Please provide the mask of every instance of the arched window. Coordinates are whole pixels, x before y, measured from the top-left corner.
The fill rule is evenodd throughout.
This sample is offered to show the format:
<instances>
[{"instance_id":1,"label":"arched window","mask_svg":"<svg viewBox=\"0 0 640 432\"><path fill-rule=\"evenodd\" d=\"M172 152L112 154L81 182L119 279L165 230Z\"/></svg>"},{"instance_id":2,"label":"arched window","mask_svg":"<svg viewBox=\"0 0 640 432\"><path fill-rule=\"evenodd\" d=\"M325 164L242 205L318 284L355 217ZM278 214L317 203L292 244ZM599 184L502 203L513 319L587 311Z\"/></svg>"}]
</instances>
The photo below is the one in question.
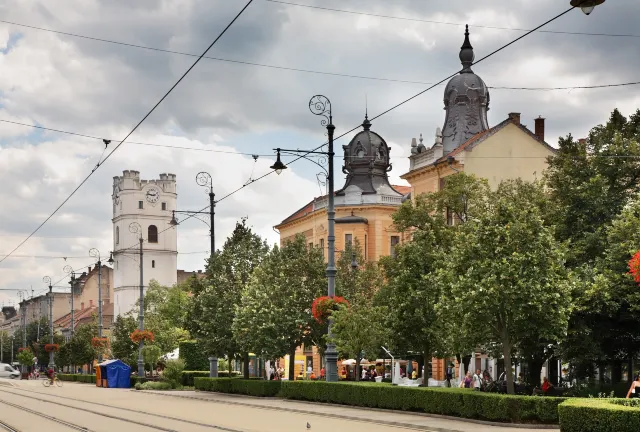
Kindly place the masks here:
<instances>
[{"instance_id":1,"label":"arched window","mask_svg":"<svg viewBox=\"0 0 640 432\"><path fill-rule=\"evenodd\" d=\"M158 230L156 226L151 224L148 228L148 242L151 243L158 243Z\"/></svg>"},{"instance_id":2,"label":"arched window","mask_svg":"<svg viewBox=\"0 0 640 432\"><path fill-rule=\"evenodd\" d=\"M119 227L116 227L115 240L116 245L120 244L119 243Z\"/></svg>"}]
</instances>

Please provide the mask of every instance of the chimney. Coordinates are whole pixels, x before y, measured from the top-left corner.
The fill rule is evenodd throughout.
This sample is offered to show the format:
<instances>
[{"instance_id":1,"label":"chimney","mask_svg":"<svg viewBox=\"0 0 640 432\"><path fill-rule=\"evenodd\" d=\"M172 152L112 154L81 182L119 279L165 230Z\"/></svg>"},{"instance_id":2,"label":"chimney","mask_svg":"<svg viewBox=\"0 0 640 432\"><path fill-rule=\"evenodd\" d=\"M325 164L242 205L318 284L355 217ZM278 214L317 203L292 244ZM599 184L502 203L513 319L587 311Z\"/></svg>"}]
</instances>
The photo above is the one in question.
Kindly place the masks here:
<instances>
[{"instance_id":1,"label":"chimney","mask_svg":"<svg viewBox=\"0 0 640 432\"><path fill-rule=\"evenodd\" d=\"M81 302L81 310L84 310L84 302Z\"/></svg>"},{"instance_id":2,"label":"chimney","mask_svg":"<svg viewBox=\"0 0 640 432\"><path fill-rule=\"evenodd\" d=\"M539 117L535 119L535 134L538 138L540 141L544 141L545 137L545 119L540 116Z\"/></svg>"},{"instance_id":3,"label":"chimney","mask_svg":"<svg viewBox=\"0 0 640 432\"><path fill-rule=\"evenodd\" d=\"M509 118L514 124L519 125L520 125L520 118L521 114L519 113L511 112L513 113L509 113Z\"/></svg>"},{"instance_id":4,"label":"chimney","mask_svg":"<svg viewBox=\"0 0 640 432\"><path fill-rule=\"evenodd\" d=\"M92 308L93 306L93 300L89 300L89 307Z\"/></svg>"}]
</instances>

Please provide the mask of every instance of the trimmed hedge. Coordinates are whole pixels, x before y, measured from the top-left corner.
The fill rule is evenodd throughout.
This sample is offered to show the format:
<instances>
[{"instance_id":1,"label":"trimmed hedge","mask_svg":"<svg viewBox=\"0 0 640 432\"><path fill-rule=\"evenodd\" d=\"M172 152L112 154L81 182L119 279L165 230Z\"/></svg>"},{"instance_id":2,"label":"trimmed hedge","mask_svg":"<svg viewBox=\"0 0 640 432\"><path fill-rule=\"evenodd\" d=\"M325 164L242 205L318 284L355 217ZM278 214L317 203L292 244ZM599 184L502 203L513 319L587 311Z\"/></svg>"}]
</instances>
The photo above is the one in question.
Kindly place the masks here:
<instances>
[{"instance_id":1,"label":"trimmed hedge","mask_svg":"<svg viewBox=\"0 0 640 432\"><path fill-rule=\"evenodd\" d=\"M560 426L562 432L617 432L636 431L640 430L640 408L623 405L628 402L624 400L608 399L601 399L594 398L590 399L570 399L558 406ZM630 404L638 406L635 402Z\"/></svg>"},{"instance_id":2,"label":"trimmed hedge","mask_svg":"<svg viewBox=\"0 0 640 432\"><path fill-rule=\"evenodd\" d=\"M248 380L237 378L208 378L196 377L194 380L194 385L197 390L215 392L238 394L253 396L268 397L274 397L280 392L281 386L281 381L252 380Z\"/></svg>"},{"instance_id":3,"label":"trimmed hedge","mask_svg":"<svg viewBox=\"0 0 640 432\"><path fill-rule=\"evenodd\" d=\"M62 381L67 381L84 383L91 384L96 384L96 375L94 374L91 375L87 374L57 374L58 379ZM139 382L142 383L149 381L154 381L147 378L140 378L136 376L130 376L130 387L135 387L135 384Z\"/></svg>"},{"instance_id":4,"label":"trimmed hedge","mask_svg":"<svg viewBox=\"0 0 640 432\"><path fill-rule=\"evenodd\" d=\"M210 371L182 371L181 383L183 386L187 386L194 387L194 378L198 377L201 378L209 378ZM218 378L229 378L229 375L228 371L218 371ZM238 377L241 372L233 371L231 377Z\"/></svg>"},{"instance_id":5,"label":"trimmed hedge","mask_svg":"<svg viewBox=\"0 0 640 432\"><path fill-rule=\"evenodd\" d=\"M185 360L185 370L194 371L200 371L209 370L209 362L208 357L205 353L205 349L196 341L184 341L179 343L179 358Z\"/></svg>"},{"instance_id":6,"label":"trimmed hedge","mask_svg":"<svg viewBox=\"0 0 640 432\"><path fill-rule=\"evenodd\" d=\"M415 387L402 387L379 384L335 383L304 381L283 381L279 396L292 399L386 409L413 411L435 414L500 422L525 423L541 423L558 424L558 406L567 398L518 396L476 392L462 389Z\"/></svg>"}]
</instances>

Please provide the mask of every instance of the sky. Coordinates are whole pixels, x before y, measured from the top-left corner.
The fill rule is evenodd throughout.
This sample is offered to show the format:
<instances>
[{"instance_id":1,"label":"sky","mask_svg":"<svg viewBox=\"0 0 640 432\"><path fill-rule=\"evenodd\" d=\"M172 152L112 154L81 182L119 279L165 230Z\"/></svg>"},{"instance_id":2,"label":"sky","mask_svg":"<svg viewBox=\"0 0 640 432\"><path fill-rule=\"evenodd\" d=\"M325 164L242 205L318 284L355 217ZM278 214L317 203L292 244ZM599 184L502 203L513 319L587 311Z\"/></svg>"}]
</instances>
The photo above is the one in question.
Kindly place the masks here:
<instances>
[{"instance_id":1,"label":"sky","mask_svg":"<svg viewBox=\"0 0 640 432\"><path fill-rule=\"evenodd\" d=\"M88 250L95 247L106 257L112 248L111 200L112 178L127 169L140 171L142 179L154 179L167 172L177 174L178 209L195 211L208 205L207 192L194 181L197 173L205 170L213 176L215 197L222 200L216 206L216 248L220 248L241 217L271 244L279 240L272 227L325 190L316 177L318 166L299 160L281 175L272 175L250 182L268 172L274 160L274 147L309 149L322 145L326 137L320 118L309 113L308 100L318 93L330 98L337 136L361 124L366 110L372 118L460 69L458 55L468 23L477 60L567 9L569 0L296 0L286 1L255 0L203 59L115 153L107 159L55 216L10 257L0 263L0 305L18 301L17 289L41 293L46 287L41 278L48 276L61 287L68 287L63 270L66 264L79 269L94 263ZM53 212L130 130L138 123L245 5L245 0L67 0L0 0L0 211L0 258L11 251ZM634 25L640 17L640 3L636 0L608 0L588 17L576 9L542 28L548 33L535 32L472 68L491 87L579 87L640 81L639 33ZM533 129L533 118L546 117L546 140L552 145L568 134L583 138L592 127L605 122L615 107L627 116L639 107L638 85L596 89L534 90L491 89L490 126L500 123L511 112L520 112L523 123ZM391 147L393 184L406 184L399 177L408 171L411 139L423 134L426 145L433 143L436 128L444 124L442 85L373 121L372 129L384 137ZM178 226L178 268L191 271L203 269L209 246L208 227L195 219ZM106 150L101 140L21 126L17 122L113 140ZM355 131L336 141L339 154ZM143 49L94 39L155 48ZM343 184L343 174L337 174L336 188ZM34 26L68 34L38 30Z\"/></svg>"}]
</instances>

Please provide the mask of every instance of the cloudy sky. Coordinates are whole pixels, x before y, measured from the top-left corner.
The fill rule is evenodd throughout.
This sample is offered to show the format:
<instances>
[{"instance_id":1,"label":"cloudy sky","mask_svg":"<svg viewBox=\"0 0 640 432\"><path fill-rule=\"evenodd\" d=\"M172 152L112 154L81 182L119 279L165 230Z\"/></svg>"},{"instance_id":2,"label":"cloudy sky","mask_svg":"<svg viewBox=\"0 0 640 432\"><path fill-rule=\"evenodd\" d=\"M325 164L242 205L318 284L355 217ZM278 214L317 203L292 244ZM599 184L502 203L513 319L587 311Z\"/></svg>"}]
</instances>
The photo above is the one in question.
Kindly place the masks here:
<instances>
[{"instance_id":1,"label":"cloudy sky","mask_svg":"<svg viewBox=\"0 0 640 432\"><path fill-rule=\"evenodd\" d=\"M324 129L308 109L308 98L319 93L331 98L337 136L361 123L367 101L370 118L458 70L465 23L469 23L477 60L534 27L567 9L569 0L290 0L295 3L369 14L349 13L298 6L274 1L256 0L207 55L216 59L204 59L129 139L139 144L125 144L104 163L68 203L39 232L0 265L0 305L18 297L6 288L42 291L44 275L61 280L65 264L81 269L92 262L87 250L96 246L106 256L111 247L111 179L126 169L140 170L142 178L151 179L165 172L177 173L180 209L195 209L207 206L207 195L194 181L197 171L211 172L217 197L222 197L270 170L274 147L310 149L323 143ZM178 54L200 54L245 4L244 0L87 0L0 0L0 105L0 119L117 140L123 138L195 60L193 56ZM638 35L621 37L536 32L473 68L492 87L575 87L640 81L638 52L640 5L637 0L609 0L588 17L575 10L545 27L549 31ZM105 146L99 140L34 129L0 121L0 257L11 251L58 206L99 162ZM638 86L588 90L529 91L497 89L491 91L490 125L499 123L511 112L522 112L523 123L533 127L533 117L547 117L547 141L553 145L563 135L584 136L590 128L605 121L616 106L626 115L639 108ZM216 244L220 247L238 219L245 216L258 233L274 243L279 238L271 227L321 192L313 163L300 161L281 176L270 175L223 200L217 205ZM423 133L428 145L444 120L441 86L374 121L372 127L392 145L394 184L408 168L409 141ZM208 228L196 220L179 227L179 269L202 269L208 248ZM34 29L28 26L177 52L171 53L136 48ZM249 154L260 154L257 163Z\"/></svg>"}]
</instances>

